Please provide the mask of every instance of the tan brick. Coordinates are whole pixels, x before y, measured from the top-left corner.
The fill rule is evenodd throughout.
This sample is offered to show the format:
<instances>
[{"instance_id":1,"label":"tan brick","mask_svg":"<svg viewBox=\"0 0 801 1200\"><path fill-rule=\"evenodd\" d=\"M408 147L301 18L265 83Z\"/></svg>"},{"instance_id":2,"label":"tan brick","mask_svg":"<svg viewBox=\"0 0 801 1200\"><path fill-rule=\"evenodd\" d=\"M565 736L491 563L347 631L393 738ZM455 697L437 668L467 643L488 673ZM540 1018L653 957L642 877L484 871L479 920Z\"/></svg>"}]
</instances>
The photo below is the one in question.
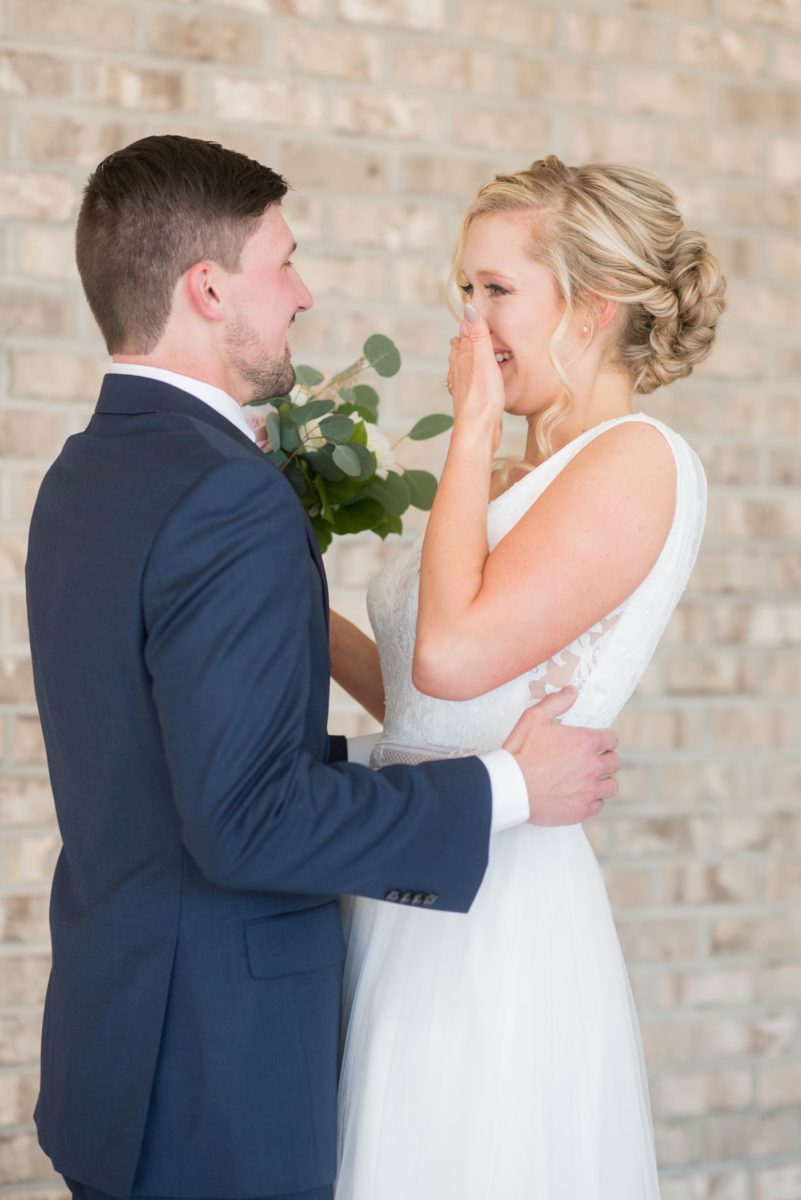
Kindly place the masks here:
<instances>
[{"instance_id":1,"label":"tan brick","mask_svg":"<svg viewBox=\"0 0 801 1200\"><path fill-rule=\"evenodd\" d=\"M758 1064L757 1073L757 1099L759 1104L768 1107L788 1104L801 1103L801 1062L797 1058L793 1061L766 1062Z\"/></svg>"},{"instance_id":2,"label":"tan brick","mask_svg":"<svg viewBox=\"0 0 801 1200\"><path fill-rule=\"evenodd\" d=\"M446 13L443 0L335 0L334 13L341 19L353 22L397 26L428 31L439 31L445 29Z\"/></svg>"},{"instance_id":3,"label":"tan brick","mask_svg":"<svg viewBox=\"0 0 801 1200\"><path fill-rule=\"evenodd\" d=\"M797 646L801 641L801 605L791 599L783 603L723 604L710 607L710 630L716 641L733 644L742 643L762 647Z\"/></svg>"},{"instance_id":4,"label":"tan brick","mask_svg":"<svg viewBox=\"0 0 801 1200\"><path fill-rule=\"evenodd\" d=\"M23 1125L31 1120L38 1093L38 1077L33 1073L19 1074L0 1075L0 1125Z\"/></svg>"},{"instance_id":5,"label":"tan brick","mask_svg":"<svg viewBox=\"0 0 801 1200\"><path fill-rule=\"evenodd\" d=\"M554 43L555 29L554 13L546 8L539 8L530 3L511 3L504 0L461 0L458 11L458 30L461 35L487 42L512 43L517 46L535 47L540 50L550 47Z\"/></svg>"},{"instance_id":6,"label":"tan brick","mask_svg":"<svg viewBox=\"0 0 801 1200\"><path fill-rule=\"evenodd\" d=\"M10 533L0 536L0 581L8 581L15 583L21 580L24 574L24 568L26 553L26 538L17 534Z\"/></svg>"},{"instance_id":7,"label":"tan brick","mask_svg":"<svg viewBox=\"0 0 801 1200\"><path fill-rule=\"evenodd\" d=\"M580 105L597 107L605 102L607 89L605 73L600 69L583 64L574 66L568 62L543 61L525 61L518 66L515 78L517 92L527 99L548 104Z\"/></svg>"},{"instance_id":8,"label":"tan brick","mask_svg":"<svg viewBox=\"0 0 801 1200\"><path fill-rule=\"evenodd\" d=\"M762 1058L782 1056L791 1052L797 1045L798 1019L792 1012L748 1018L720 1018L705 1022L702 1032L701 1050L705 1057L755 1056Z\"/></svg>"},{"instance_id":9,"label":"tan brick","mask_svg":"<svg viewBox=\"0 0 801 1200\"><path fill-rule=\"evenodd\" d=\"M447 280L448 276L447 269L436 265L432 260L419 261L409 258L395 261L393 265L395 284L395 294L401 304L414 307L427 304L445 309ZM418 379L413 380L408 372L399 377L400 402L404 405L404 396L410 393L420 396ZM434 380L429 380L428 384L430 388Z\"/></svg>"},{"instance_id":10,"label":"tan brick","mask_svg":"<svg viewBox=\"0 0 801 1200\"><path fill-rule=\"evenodd\" d=\"M77 206L77 189L72 181L59 174L35 173L7 171L0 173L0 218L21 218L27 220L50 220L63 221L72 216Z\"/></svg>"},{"instance_id":11,"label":"tan brick","mask_svg":"<svg viewBox=\"0 0 801 1200\"><path fill-rule=\"evenodd\" d=\"M304 256L304 278L316 298L348 298L367 301L385 299L387 292L386 265L379 260L342 255L338 256Z\"/></svg>"},{"instance_id":12,"label":"tan brick","mask_svg":"<svg viewBox=\"0 0 801 1200\"><path fill-rule=\"evenodd\" d=\"M770 152L770 168L772 176L781 184L798 184L801 180L801 138L776 138L772 144Z\"/></svg>"},{"instance_id":13,"label":"tan brick","mask_svg":"<svg viewBox=\"0 0 801 1200\"><path fill-rule=\"evenodd\" d=\"M663 142L667 147L669 162L679 168L693 168L705 171L711 170L746 176L759 177L765 169L767 159L765 139L758 133L738 128L734 131L716 128L711 132L690 127L679 127L669 132ZM716 233L715 250L719 247L720 238Z\"/></svg>"},{"instance_id":14,"label":"tan brick","mask_svg":"<svg viewBox=\"0 0 801 1200\"><path fill-rule=\"evenodd\" d=\"M297 240L305 246L325 237L329 224L330 204L321 198L308 196L291 191L283 204L284 216L290 225ZM303 272L302 258L295 254L294 259L302 276Z\"/></svg>"},{"instance_id":15,"label":"tan brick","mask_svg":"<svg viewBox=\"0 0 801 1200\"><path fill-rule=\"evenodd\" d=\"M388 188L387 163L386 156L378 152L354 149L340 144L308 143L293 138L278 145L275 167L295 187L310 187L358 193L371 192L385 193Z\"/></svg>"},{"instance_id":16,"label":"tan brick","mask_svg":"<svg viewBox=\"0 0 801 1200\"><path fill-rule=\"evenodd\" d=\"M49 897L45 895L25 895L0 899L0 933L2 940L12 943L36 943L44 945L49 943L50 934L49 925Z\"/></svg>"},{"instance_id":17,"label":"tan brick","mask_svg":"<svg viewBox=\"0 0 801 1200\"><path fill-rule=\"evenodd\" d=\"M796 1200L801 1194L801 1166L791 1164L786 1166L770 1167L759 1170L756 1175L756 1200Z\"/></svg>"},{"instance_id":18,"label":"tan brick","mask_svg":"<svg viewBox=\"0 0 801 1200\"><path fill-rule=\"evenodd\" d=\"M615 844L618 852L636 857L669 854L681 854L701 851L705 846L709 837L708 822L700 818L672 816L636 819L615 818Z\"/></svg>"},{"instance_id":19,"label":"tan brick","mask_svg":"<svg viewBox=\"0 0 801 1200\"><path fill-rule=\"evenodd\" d=\"M33 276L62 278L74 281L79 279L75 262L74 233L72 229L49 228L45 226L35 228L23 229L19 231L17 246L17 261L22 272Z\"/></svg>"},{"instance_id":20,"label":"tan brick","mask_svg":"<svg viewBox=\"0 0 801 1200\"><path fill-rule=\"evenodd\" d=\"M695 76L652 67L632 67L617 75L614 82L616 103L624 111L659 116L668 116L675 119L699 117L704 114L708 106L707 90L703 81Z\"/></svg>"},{"instance_id":21,"label":"tan brick","mask_svg":"<svg viewBox=\"0 0 801 1200\"><path fill-rule=\"evenodd\" d=\"M653 166L662 160L665 141L664 133L650 121L623 117L597 116L590 112L574 113L567 110L561 118L561 124L565 141L565 159L574 164L597 160L627 161Z\"/></svg>"},{"instance_id":22,"label":"tan brick","mask_svg":"<svg viewBox=\"0 0 801 1200\"><path fill-rule=\"evenodd\" d=\"M768 916L753 917L743 914L718 918L710 924L710 941L713 954L748 954L790 950L798 946L801 939L801 923L795 913L775 912Z\"/></svg>"},{"instance_id":23,"label":"tan brick","mask_svg":"<svg viewBox=\"0 0 801 1200\"><path fill-rule=\"evenodd\" d=\"M797 591L801 585L801 557L795 549L785 552L780 552L774 556L769 580L770 585L780 589Z\"/></svg>"},{"instance_id":24,"label":"tan brick","mask_svg":"<svg viewBox=\"0 0 801 1200\"><path fill-rule=\"evenodd\" d=\"M782 37L775 46L774 69L775 76L780 79L796 82L801 82L801 42L798 38Z\"/></svg>"},{"instance_id":25,"label":"tan brick","mask_svg":"<svg viewBox=\"0 0 801 1200\"><path fill-rule=\"evenodd\" d=\"M767 56L767 46L763 37L754 33L715 28L702 24L681 25L677 31L676 46L677 61L683 65L719 71L729 71L738 75L757 75L763 73Z\"/></svg>"},{"instance_id":26,"label":"tan brick","mask_svg":"<svg viewBox=\"0 0 801 1200\"><path fill-rule=\"evenodd\" d=\"M697 1062L698 1027L696 1023L674 1021L655 1023L649 1021L642 1024L642 1036L645 1059L650 1070L664 1066L676 1066L683 1063Z\"/></svg>"},{"instance_id":27,"label":"tan brick","mask_svg":"<svg viewBox=\"0 0 801 1200\"><path fill-rule=\"evenodd\" d=\"M11 750L11 759L14 765L46 765L46 755L38 717L18 715L14 719L12 727Z\"/></svg>"},{"instance_id":28,"label":"tan brick","mask_svg":"<svg viewBox=\"0 0 801 1200\"><path fill-rule=\"evenodd\" d=\"M327 7L327 0L217 0L217 6L238 9L263 15L292 16L317 18L324 15ZM184 0L185 3L192 3L194 0Z\"/></svg>"},{"instance_id":29,"label":"tan brick","mask_svg":"<svg viewBox=\"0 0 801 1200\"><path fill-rule=\"evenodd\" d=\"M60 421L49 413L24 409L2 408L0 412L0 452L9 457L36 458L50 460L59 452L64 442L64 438Z\"/></svg>"},{"instance_id":30,"label":"tan brick","mask_svg":"<svg viewBox=\"0 0 801 1200\"><path fill-rule=\"evenodd\" d=\"M102 377L106 370L107 362L99 362L97 356L77 355L52 351L19 351L11 353L11 391L14 396L38 398L61 401L94 399L97 395Z\"/></svg>"},{"instance_id":31,"label":"tan brick","mask_svg":"<svg viewBox=\"0 0 801 1200\"><path fill-rule=\"evenodd\" d=\"M72 64L54 56L9 49L0 54L0 93L11 96L60 97L67 95L72 87Z\"/></svg>"},{"instance_id":32,"label":"tan brick","mask_svg":"<svg viewBox=\"0 0 801 1200\"><path fill-rule=\"evenodd\" d=\"M691 16L695 18L710 14L712 10L712 0L623 0L623 8L649 12L663 12L672 17L683 16Z\"/></svg>"},{"instance_id":33,"label":"tan brick","mask_svg":"<svg viewBox=\"0 0 801 1200\"><path fill-rule=\"evenodd\" d=\"M759 974L759 991L761 996L770 1002L783 1001L796 1001L801 1000L801 962L792 962L782 961L766 966Z\"/></svg>"},{"instance_id":34,"label":"tan brick","mask_svg":"<svg viewBox=\"0 0 801 1200\"><path fill-rule=\"evenodd\" d=\"M49 955L26 953L25 956L3 956L0 960L0 1005L20 1007L25 1006L39 1006L43 1003L50 971L50 960Z\"/></svg>"},{"instance_id":35,"label":"tan brick","mask_svg":"<svg viewBox=\"0 0 801 1200\"><path fill-rule=\"evenodd\" d=\"M144 27L145 47L150 53L192 61L222 63L230 65L255 66L261 62L261 27L250 20L215 17L205 13L202 17L186 16L165 11L145 14Z\"/></svg>"},{"instance_id":36,"label":"tan brick","mask_svg":"<svg viewBox=\"0 0 801 1200\"><path fill-rule=\"evenodd\" d=\"M785 31L801 30L801 14L795 0L724 0L720 6L721 14L726 20L747 23L763 24Z\"/></svg>"},{"instance_id":37,"label":"tan brick","mask_svg":"<svg viewBox=\"0 0 801 1200\"><path fill-rule=\"evenodd\" d=\"M753 999L754 983L753 972L746 968L731 968L712 970L700 967L693 971L671 973L663 976L660 986L660 1001L662 1005L671 1008L699 1008L737 1006L749 1003Z\"/></svg>"},{"instance_id":38,"label":"tan brick","mask_svg":"<svg viewBox=\"0 0 801 1200\"><path fill-rule=\"evenodd\" d=\"M721 1114L706 1114L703 1122L708 1157L715 1160L740 1159L745 1155L753 1152L750 1147L749 1136L749 1119L746 1114L739 1112Z\"/></svg>"},{"instance_id":39,"label":"tan brick","mask_svg":"<svg viewBox=\"0 0 801 1200\"><path fill-rule=\"evenodd\" d=\"M705 694L723 694L745 690L744 662L735 656L728 654L693 654L686 657L669 659L664 665L665 682L668 691L674 693Z\"/></svg>"},{"instance_id":40,"label":"tan brick","mask_svg":"<svg viewBox=\"0 0 801 1200\"><path fill-rule=\"evenodd\" d=\"M343 314L340 324L342 345L361 346L369 335L377 331L383 332L396 343L405 361L411 357L435 360L438 367L444 360L444 350L452 333L453 319L445 312L438 317L432 314L430 319L421 319L414 314L399 312L397 316L385 319L383 313L379 322L371 313L355 313ZM386 545L391 552L394 543L390 542Z\"/></svg>"},{"instance_id":41,"label":"tan brick","mask_svg":"<svg viewBox=\"0 0 801 1200\"><path fill-rule=\"evenodd\" d=\"M74 299L68 296L12 285L0 285L0 332L8 335L64 337L72 333L74 325Z\"/></svg>"},{"instance_id":42,"label":"tan brick","mask_svg":"<svg viewBox=\"0 0 801 1200\"><path fill-rule=\"evenodd\" d=\"M392 66L392 75L395 81L401 85L448 91L468 92L472 95L497 92L499 64L497 57L491 54L436 45L423 46L416 41L399 45L395 51Z\"/></svg>"},{"instance_id":43,"label":"tan brick","mask_svg":"<svg viewBox=\"0 0 801 1200\"><path fill-rule=\"evenodd\" d=\"M11 649L22 649L27 645L28 639L27 617L25 599L20 587L19 591L13 591L9 588L1 598L4 615L3 627L4 631L3 637L4 643ZM18 585L23 581L19 580Z\"/></svg>"},{"instance_id":44,"label":"tan brick","mask_svg":"<svg viewBox=\"0 0 801 1200\"><path fill-rule=\"evenodd\" d=\"M801 1107L797 1106L791 1109L782 1109L771 1112L757 1113L750 1117L748 1136L745 1143L753 1155L786 1154L793 1153L801 1143Z\"/></svg>"},{"instance_id":45,"label":"tan brick","mask_svg":"<svg viewBox=\"0 0 801 1200\"><path fill-rule=\"evenodd\" d=\"M5 655L0 658L0 703L30 703L34 701L32 669L29 657L22 658Z\"/></svg>"},{"instance_id":46,"label":"tan brick","mask_svg":"<svg viewBox=\"0 0 801 1200\"><path fill-rule=\"evenodd\" d=\"M471 146L494 148L498 150L518 150L527 162L542 156L550 141L551 118L545 114L529 111L522 112L460 105L454 112L452 118L453 135L458 143Z\"/></svg>"},{"instance_id":47,"label":"tan brick","mask_svg":"<svg viewBox=\"0 0 801 1200\"><path fill-rule=\"evenodd\" d=\"M85 48L129 50L134 45L136 12L129 4L93 3L87 0L26 0L24 4L15 6L15 29L17 34L32 40L76 45Z\"/></svg>"},{"instance_id":48,"label":"tan brick","mask_svg":"<svg viewBox=\"0 0 801 1200\"><path fill-rule=\"evenodd\" d=\"M710 1111L746 1108L753 1100L753 1079L749 1069L727 1069L685 1074L662 1074L657 1081L654 1093L654 1105L656 1113L680 1116L700 1116Z\"/></svg>"},{"instance_id":49,"label":"tan brick","mask_svg":"<svg viewBox=\"0 0 801 1200\"><path fill-rule=\"evenodd\" d=\"M693 809L698 802L726 802L727 805L750 794L747 780L740 766L706 759L701 761L681 762L668 762L660 767L661 795L663 802L674 806L685 805Z\"/></svg>"},{"instance_id":50,"label":"tan brick","mask_svg":"<svg viewBox=\"0 0 801 1200\"><path fill-rule=\"evenodd\" d=\"M732 86L721 89L720 110L723 119L747 125L752 124L781 128L796 129L801 118L801 95L792 88L757 88L745 86Z\"/></svg>"},{"instance_id":51,"label":"tan brick","mask_svg":"<svg viewBox=\"0 0 801 1200\"><path fill-rule=\"evenodd\" d=\"M741 593L761 588L764 584L768 568L767 556L760 547L728 548L718 550L709 548L702 550L693 573L693 584L698 590L709 593Z\"/></svg>"},{"instance_id":52,"label":"tan brick","mask_svg":"<svg viewBox=\"0 0 801 1200\"><path fill-rule=\"evenodd\" d=\"M347 198L337 204L335 226L336 237L344 245L358 245L395 250L440 250L450 242L444 214L428 204L417 205L389 200L366 198Z\"/></svg>"},{"instance_id":53,"label":"tan brick","mask_svg":"<svg viewBox=\"0 0 801 1200\"><path fill-rule=\"evenodd\" d=\"M699 1159L702 1153L702 1140L700 1124L696 1121L678 1120L654 1121L654 1132L657 1160L661 1167L691 1164Z\"/></svg>"},{"instance_id":54,"label":"tan brick","mask_svg":"<svg viewBox=\"0 0 801 1200\"><path fill-rule=\"evenodd\" d=\"M317 128L323 123L323 100L319 91L306 84L272 81L265 82L250 79L215 75L212 85L212 100L214 115L225 120L263 123L269 125L289 125L304 128Z\"/></svg>"},{"instance_id":55,"label":"tan brick","mask_svg":"<svg viewBox=\"0 0 801 1200\"><path fill-rule=\"evenodd\" d=\"M602 58L619 59L628 64L632 61L658 61L663 59L665 50L665 31L663 23L658 19L628 14L624 16L610 15L603 13L571 13L565 13L563 35L566 48L573 52L594 59Z\"/></svg>"},{"instance_id":56,"label":"tan brick","mask_svg":"<svg viewBox=\"0 0 801 1200\"><path fill-rule=\"evenodd\" d=\"M615 722L615 727L623 743L634 749L669 749L679 745L680 733L677 711L656 709L648 710L629 707L622 712Z\"/></svg>"},{"instance_id":57,"label":"tan brick","mask_svg":"<svg viewBox=\"0 0 801 1200\"><path fill-rule=\"evenodd\" d=\"M759 893L759 875L756 863L729 861L717 864L708 864L697 862L667 867L662 872L663 903L674 904L719 903L723 901L746 901L756 899Z\"/></svg>"},{"instance_id":58,"label":"tan brick","mask_svg":"<svg viewBox=\"0 0 801 1200\"><path fill-rule=\"evenodd\" d=\"M338 94L333 99L333 127L341 132L405 139L417 139L423 129L427 138L438 140L444 134L444 114L441 106L428 99L402 92L355 90Z\"/></svg>"},{"instance_id":59,"label":"tan brick","mask_svg":"<svg viewBox=\"0 0 801 1200\"><path fill-rule=\"evenodd\" d=\"M29 1133L10 1133L5 1136L0 1135L0 1178L11 1184L41 1181L53 1178L52 1165L38 1146L35 1134ZM34 1195L26 1189L25 1196Z\"/></svg>"},{"instance_id":60,"label":"tan brick","mask_svg":"<svg viewBox=\"0 0 801 1200\"><path fill-rule=\"evenodd\" d=\"M10 890L39 886L50 886L56 861L61 849L61 840L57 833L27 833L5 838L2 843L3 863L3 887Z\"/></svg>"},{"instance_id":61,"label":"tan brick","mask_svg":"<svg viewBox=\"0 0 801 1200\"><path fill-rule=\"evenodd\" d=\"M39 1058L41 1035L41 1015L37 1012L32 1014L0 1014L0 1066L20 1065L36 1062Z\"/></svg>"},{"instance_id":62,"label":"tan brick","mask_svg":"<svg viewBox=\"0 0 801 1200\"><path fill-rule=\"evenodd\" d=\"M726 498L721 505L721 531L732 538L796 539L801 537L801 496L788 494L774 500Z\"/></svg>"},{"instance_id":63,"label":"tan brick","mask_svg":"<svg viewBox=\"0 0 801 1200\"><path fill-rule=\"evenodd\" d=\"M53 1183L49 1185L45 1184L40 1184L33 1186L26 1185L24 1190L14 1191L5 1191L3 1200L71 1200L71 1195L66 1188L61 1177L52 1175ZM39 1174L39 1180L47 1171L43 1169Z\"/></svg>"},{"instance_id":64,"label":"tan brick","mask_svg":"<svg viewBox=\"0 0 801 1200\"><path fill-rule=\"evenodd\" d=\"M712 247L721 264L726 278L743 277L750 277L762 274L764 263L764 247L763 240L756 236L726 236L716 233Z\"/></svg>"},{"instance_id":65,"label":"tan brick","mask_svg":"<svg viewBox=\"0 0 801 1200\"><path fill-rule=\"evenodd\" d=\"M379 78L382 71L382 44L379 38L373 34L324 29L317 30L310 39L308 30L302 26L282 30L278 46L278 60L289 65L298 74L329 77L352 81L373 81Z\"/></svg>"},{"instance_id":66,"label":"tan brick","mask_svg":"<svg viewBox=\"0 0 801 1200\"><path fill-rule=\"evenodd\" d=\"M618 922L618 930L625 957L633 963L665 962L677 959L693 958L698 954L700 946L700 925L696 919L666 918L653 918L647 919L621 918Z\"/></svg>"},{"instance_id":67,"label":"tan brick","mask_svg":"<svg viewBox=\"0 0 801 1200\"><path fill-rule=\"evenodd\" d=\"M688 1175L670 1177L665 1180L662 1189L662 1200L750 1200L750 1188L748 1174L744 1171L699 1171ZM629 4L635 0L626 0Z\"/></svg>"},{"instance_id":68,"label":"tan brick","mask_svg":"<svg viewBox=\"0 0 801 1200\"><path fill-rule=\"evenodd\" d=\"M649 904L652 896L652 873L646 869L621 868L605 866L604 877L610 900L615 909L638 908Z\"/></svg>"},{"instance_id":69,"label":"tan brick","mask_svg":"<svg viewBox=\"0 0 801 1200\"><path fill-rule=\"evenodd\" d=\"M54 827L55 817L50 786L46 779L13 778L6 776L0 778L0 826L7 829L15 826L28 827L44 825Z\"/></svg>"},{"instance_id":70,"label":"tan brick","mask_svg":"<svg viewBox=\"0 0 801 1200\"><path fill-rule=\"evenodd\" d=\"M432 156L412 154L402 161L400 168L401 191L441 197L452 197L465 204L471 200L484 184L493 178L498 168L489 161L462 160L441 155Z\"/></svg>"},{"instance_id":71,"label":"tan brick","mask_svg":"<svg viewBox=\"0 0 801 1200\"><path fill-rule=\"evenodd\" d=\"M136 68L105 62L87 64L83 76L84 93L89 100L123 109L165 112L190 109L197 105L198 99L194 76L191 72L175 69Z\"/></svg>"},{"instance_id":72,"label":"tan brick","mask_svg":"<svg viewBox=\"0 0 801 1200\"><path fill-rule=\"evenodd\" d=\"M761 229L767 226L773 226L777 232L784 229L794 233L798 227L798 221L801 214L801 200L798 189L772 183L768 188L760 186L735 188L722 190L720 194L720 216L722 220L740 225Z\"/></svg>"}]
</instances>

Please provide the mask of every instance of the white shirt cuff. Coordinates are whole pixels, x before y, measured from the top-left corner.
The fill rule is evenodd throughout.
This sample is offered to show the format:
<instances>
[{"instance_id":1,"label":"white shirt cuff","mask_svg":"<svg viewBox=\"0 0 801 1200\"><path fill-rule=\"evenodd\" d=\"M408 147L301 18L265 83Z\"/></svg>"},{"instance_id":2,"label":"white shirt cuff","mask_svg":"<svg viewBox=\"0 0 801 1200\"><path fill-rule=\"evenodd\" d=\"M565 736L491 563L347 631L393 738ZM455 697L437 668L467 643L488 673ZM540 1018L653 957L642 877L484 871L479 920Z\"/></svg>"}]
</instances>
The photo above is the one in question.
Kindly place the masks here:
<instances>
[{"instance_id":1,"label":"white shirt cuff","mask_svg":"<svg viewBox=\"0 0 801 1200\"><path fill-rule=\"evenodd\" d=\"M368 767L372 750L383 734L379 732L346 739L348 762Z\"/></svg>"},{"instance_id":2,"label":"white shirt cuff","mask_svg":"<svg viewBox=\"0 0 801 1200\"><path fill-rule=\"evenodd\" d=\"M479 756L490 776L492 791L492 810L491 833L496 833L522 824L528 821L530 813L527 788L523 774L513 755L504 749L497 749Z\"/></svg>"}]
</instances>

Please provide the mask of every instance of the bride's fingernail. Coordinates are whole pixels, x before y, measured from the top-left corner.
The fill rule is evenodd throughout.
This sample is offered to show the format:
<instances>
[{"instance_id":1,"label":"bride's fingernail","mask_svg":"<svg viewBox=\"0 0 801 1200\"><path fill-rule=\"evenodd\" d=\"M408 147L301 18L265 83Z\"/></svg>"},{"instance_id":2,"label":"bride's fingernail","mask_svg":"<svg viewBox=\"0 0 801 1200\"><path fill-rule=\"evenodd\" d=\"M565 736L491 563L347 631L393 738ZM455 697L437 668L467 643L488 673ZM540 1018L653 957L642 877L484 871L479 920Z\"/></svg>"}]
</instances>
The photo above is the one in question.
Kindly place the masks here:
<instances>
[{"instance_id":1,"label":"bride's fingernail","mask_svg":"<svg viewBox=\"0 0 801 1200\"><path fill-rule=\"evenodd\" d=\"M464 314L468 322L475 323L479 317L478 309L471 303L467 303L464 307Z\"/></svg>"}]
</instances>

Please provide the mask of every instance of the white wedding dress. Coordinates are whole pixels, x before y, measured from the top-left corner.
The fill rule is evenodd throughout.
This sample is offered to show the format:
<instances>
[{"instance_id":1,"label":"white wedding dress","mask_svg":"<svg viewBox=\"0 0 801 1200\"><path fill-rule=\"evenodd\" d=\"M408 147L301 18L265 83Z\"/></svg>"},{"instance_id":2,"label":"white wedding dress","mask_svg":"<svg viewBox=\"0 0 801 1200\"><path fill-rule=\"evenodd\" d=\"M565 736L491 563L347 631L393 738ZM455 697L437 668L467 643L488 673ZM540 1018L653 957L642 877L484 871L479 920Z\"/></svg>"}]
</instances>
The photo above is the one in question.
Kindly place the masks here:
<instances>
[{"instance_id":1,"label":"white wedding dress","mask_svg":"<svg viewBox=\"0 0 801 1200\"><path fill-rule=\"evenodd\" d=\"M335 1200L655 1200L659 1195L649 1102L637 1018L601 872L581 826L548 828L526 825L492 836L487 874L469 915L434 912L359 898L343 900L348 945L344 991L344 1035L339 1110L340 1158ZM386 721L375 764L480 751L500 746L532 698L572 681L580 695L564 722L600 728L612 724L640 678L687 583L699 547L706 509L706 483L699 459L683 439L660 422L639 413L600 424L574 439L488 505L488 535L492 550L567 463L591 440L622 421L643 420L661 430L673 452L677 474L675 517L660 556L646 579L619 608L552 659L476 700L449 703L420 694L411 683L421 542L406 549L371 585L367 601L380 652L386 692Z\"/></svg>"}]
</instances>

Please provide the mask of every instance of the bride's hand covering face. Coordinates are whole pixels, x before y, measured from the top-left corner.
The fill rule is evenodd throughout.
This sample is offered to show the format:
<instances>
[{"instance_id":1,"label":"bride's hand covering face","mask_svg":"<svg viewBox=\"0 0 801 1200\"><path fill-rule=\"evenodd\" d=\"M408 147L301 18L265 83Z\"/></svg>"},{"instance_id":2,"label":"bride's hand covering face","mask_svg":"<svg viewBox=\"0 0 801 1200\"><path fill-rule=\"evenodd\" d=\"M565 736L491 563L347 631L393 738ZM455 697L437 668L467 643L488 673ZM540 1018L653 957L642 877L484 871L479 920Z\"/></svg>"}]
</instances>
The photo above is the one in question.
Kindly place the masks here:
<instances>
[{"instance_id":1,"label":"bride's hand covering face","mask_svg":"<svg viewBox=\"0 0 801 1200\"><path fill-rule=\"evenodd\" d=\"M490 331L485 320L474 306L467 304L459 335L451 340L448 376L448 386L452 396L454 413L454 436L460 437L464 430L473 431L489 439L493 454L498 447L502 430L501 422L505 403L504 385L492 345Z\"/></svg>"}]
</instances>

